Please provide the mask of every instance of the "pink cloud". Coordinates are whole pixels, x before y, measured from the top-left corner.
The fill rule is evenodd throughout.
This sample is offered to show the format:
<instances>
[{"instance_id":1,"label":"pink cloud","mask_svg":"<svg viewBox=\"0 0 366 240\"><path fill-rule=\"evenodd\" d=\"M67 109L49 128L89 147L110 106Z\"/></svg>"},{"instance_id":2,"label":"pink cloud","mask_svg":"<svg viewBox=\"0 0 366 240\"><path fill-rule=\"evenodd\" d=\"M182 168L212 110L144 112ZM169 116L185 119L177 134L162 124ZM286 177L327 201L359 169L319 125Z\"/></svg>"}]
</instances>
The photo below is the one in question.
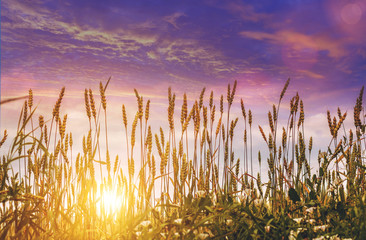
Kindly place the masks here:
<instances>
[{"instance_id":1,"label":"pink cloud","mask_svg":"<svg viewBox=\"0 0 366 240\"><path fill-rule=\"evenodd\" d=\"M266 40L278 45L291 46L292 49L299 51L303 49L312 49L316 51L327 51L330 57L335 58L339 58L345 56L347 53L343 47L341 42L330 38L325 36L315 35L316 36L307 35L297 32L285 30L272 33L258 32L248 31L244 31L240 33L242 37L255 39L258 40Z\"/></svg>"},{"instance_id":2,"label":"pink cloud","mask_svg":"<svg viewBox=\"0 0 366 240\"><path fill-rule=\"evenodd\" d=\"M258 13L254 10L253 6L244 4L237 2L230 2L226 7L227 10L235 14L240 16L243 20L254 22L258 22L268 18L271 15L269 15L262 13Z\"/></svg>"},{"instance_id":3,"label":"pink cloud","mask_svg":"<svg viewBox=\"0 0 366 240\"><path fill-rule=\"evenodd\" d=\"M180 29L177 22L179 18L185 16L185 14L180 12L177 12L173 14L165 17L163 18L164 20L165 21L169 23L177 29Z\"/></svg>"},{"instance_id":4,"label":"pink cloud","mask_svg":"<svg viewBox=\"0 0 366 240\"><path fill-rule=\"evenodd\" d=\"M299 73L303 74L312 78L319 79L323 79L326 77L322 75L308 70L298 70Z\"/></svg>"}]
</instances>

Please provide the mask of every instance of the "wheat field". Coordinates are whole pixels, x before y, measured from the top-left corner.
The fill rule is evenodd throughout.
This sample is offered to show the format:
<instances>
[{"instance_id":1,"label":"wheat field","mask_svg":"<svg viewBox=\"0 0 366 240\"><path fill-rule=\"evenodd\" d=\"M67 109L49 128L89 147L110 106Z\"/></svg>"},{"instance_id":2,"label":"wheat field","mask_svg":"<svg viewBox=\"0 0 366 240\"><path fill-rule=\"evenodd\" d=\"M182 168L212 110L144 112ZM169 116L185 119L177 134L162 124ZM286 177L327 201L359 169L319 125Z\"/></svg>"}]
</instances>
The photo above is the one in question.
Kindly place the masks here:
<instances>
[{"instance_id":1,"label":"wheat field","mask_svg":"<svg viewBox=\"0 0 366 240\"><path fill-rule=\"evenodd\" d=\"M0 147L8 143L0 162L0 239L346 239L366 239L365 117L362 88L354 106L353 113L339 110L335 113L327 112L327 117L331 142L328 148L318 153L313 151L313 137L305 138L304 119L304 104L298 93L287 103L283 102L290 80L286 82L278 97L278 102L268 113L268 129L256 124L254 115L240 99L235 98L237 82L228 85L227 92L217 97L203 89L192 106L188 106L187 95L183 94L180 111L176 110L176 95L168 88L168 109L161 110L167 114L168 128L153 129L150 124L150 100L146 100L135 90L137 109L133 119L129 119L126 105L119 106L121 113L121 127L126 135L122 143L128 151L122 155L111 156L108 133L107 92L110 79L104 84L100 81L99 94L85 88L85 119L89 129L82 137L82 150L78 152L73 151L75 135L67 131L68 117L62 113L62 102L66 89L62 88L50 116L39 115L33 103L33 93L31 89L20 112L16 136L8 140L6 130L2 133ZM262 134L262 142L268 150L268 155L253 151L253 132ZM290 113L284 126L279 124L280 107L283 103L287 106ZM243 154L234 153L234 135L240 135ZM234 105L241 107L241 117L232 119L230 113ZM354 127L345 130L344 120L353 117ZM244 130L237 127L238 122L243 122ZM319 162L314 166L310 162Z\"/></svg>"}]
</instances>

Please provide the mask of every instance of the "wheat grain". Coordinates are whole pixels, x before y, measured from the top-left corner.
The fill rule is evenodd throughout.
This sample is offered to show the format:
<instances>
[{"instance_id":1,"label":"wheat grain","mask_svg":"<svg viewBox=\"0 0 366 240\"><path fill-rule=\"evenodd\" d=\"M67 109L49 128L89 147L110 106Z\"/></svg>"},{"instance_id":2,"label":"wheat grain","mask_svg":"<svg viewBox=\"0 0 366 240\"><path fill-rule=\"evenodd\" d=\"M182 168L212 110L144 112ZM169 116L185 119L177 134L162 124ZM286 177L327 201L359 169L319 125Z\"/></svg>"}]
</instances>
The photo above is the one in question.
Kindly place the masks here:
<instances>
[{"instance_id":1,"label":"wheat grain","mask_svg":"<svg viewBox=\"0 0 366 240\"><path fill-rule=\"evenodd\" d=\"M258 126L263 138L267 144L268 144L266 136L261 126Z\"/></svg>"},{"instance_id":2,"label":"wheat grain","mask_svg":"<svg viewBox=\"0 0 366 240\"><path fill-rule=\"evenodd\" d=\"M28 107L31 109L33 105L33 94L32 89L29 89L28 105Z\"/></svg>"},{"instance_id":3,"label":"wheat grain","mask_svg":"<svg viewBox=\"0 0 366 240\"><path fill-rule=\"evenodd\" d=\"M86 88L84 94L85 104L87 116L90 121L91 118L91 112L89 102L89 98L88 91Z\"/></svg>"},{"instance_id":4,"label":"wheat grain","mask_svg":"<svg viewBox=\"0 0 366 240\"><path fill-rule=\"evenodd\" d=\"M283 98L286 91L290 82L290 78L287 79L289 80L287 80L283 89L281 92L280 96L280 100L282 100L282 98Z\"/></svg>"},{"instance_id":5,"label":"wheat grain","mask_svg":"<svg viewBox=\"0 0 366 240\"><path fill-rule=\"evenodd\" d=\"M91 89L89 87L89 93L90 109L91 109L93 118L96 120L96 109L94 97Z\"/></svg>"},{"instance_id":6,"label":"wheat grain","mask_svg":"<svg viewBox=\"0 0 366 240\"><path fill-rule=\"evenodd\" d=\"M7 138L8 134L7 135L7 130L4 130L4 134L3 137L0 142L0 147L3 145Z\"/></svg>"},{"instance_id":7,"label":"wheat grain","mask_svg":"<svg viewBox=\"0 0 366 240\"><path fill-rule=\"evenodd\" d=\"M106 109L106 101L105 90L103 86L102 82L100 82L99 88L101 99L102 106L105 111Z\"/></svg>"}]
</instances>

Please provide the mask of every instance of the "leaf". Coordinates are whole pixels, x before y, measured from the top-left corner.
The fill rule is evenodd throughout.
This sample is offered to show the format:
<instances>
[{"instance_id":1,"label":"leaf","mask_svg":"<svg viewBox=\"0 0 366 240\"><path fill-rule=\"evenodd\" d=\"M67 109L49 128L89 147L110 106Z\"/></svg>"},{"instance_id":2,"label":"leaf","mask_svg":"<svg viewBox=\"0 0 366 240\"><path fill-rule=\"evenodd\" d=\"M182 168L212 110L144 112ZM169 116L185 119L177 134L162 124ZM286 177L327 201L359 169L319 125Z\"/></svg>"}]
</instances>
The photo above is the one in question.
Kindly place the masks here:
<instances>
[{"instance_id":1,"label":"leaf","mask_svg":"<svg viewBox=\"0 0 366 240\"><path fill-rule=\"evenodd\" d=\"M346 211L343 203L342 202L338 202L337 205L336 210L338 213L341 219L344 219L346 216Z\"/></svg>"},{"instance_id":2,"label":"leaf","mask_svg":"<svg viewBox=\"0 0 366 240\"><path fill-rule=\"evenodd\" d=\"M322 177L323 177L324 173L324 172L323 168L320 168L319 171L319 176Z\"/></svg>"},{"instance_id":3,"label":"leaf","mask_svg":"<svg viewBox=\"0 0 366 240\"><path fill-rule=\"evenodd\" d=\"M288 193L291 200L295 203L298 201L300 201L300 198L298 194L294 188L290 188L289 191L289 193Z\"/></svg>"},{"instance_id":4,"label":"leaf","mask_svg":"<svg viewBox=\"0 0 366 240\"><path fill-rule=\"evenodd\" d=\"M103 165L104 165L108 164L104 161L100 161L94 160L94 162L99 163Z\"/></svg>"},{"instance_id":5,"label":"leaf","mask_svg":"<svg viewBox=\"0 0 366 240\"><path fill-rule=\"evenodd\" d=\"M312 200L316 200L317 198L315 191L312 190L309 195L311 201Z\"/></svg>"}]
</instances>

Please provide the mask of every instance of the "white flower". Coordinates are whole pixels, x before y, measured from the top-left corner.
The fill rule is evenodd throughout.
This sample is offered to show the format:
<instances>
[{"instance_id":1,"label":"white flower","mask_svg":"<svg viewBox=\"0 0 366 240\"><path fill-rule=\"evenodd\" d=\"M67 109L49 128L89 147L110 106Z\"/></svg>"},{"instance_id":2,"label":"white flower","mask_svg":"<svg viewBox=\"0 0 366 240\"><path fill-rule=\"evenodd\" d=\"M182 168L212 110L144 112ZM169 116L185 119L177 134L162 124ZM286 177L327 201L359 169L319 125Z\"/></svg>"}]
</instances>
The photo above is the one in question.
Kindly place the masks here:
<instances>
[{"instance_id":1,"label":"white flower","mask_svg":"<svg viewBox=\"0 0 366 240\"><path fill-rule=\"evenodd\" d=\"M210 220L207 221L203 223L206 225L209 225L214 223L214 221Z\"/></svg>"},{"instance_id":2,"label":"white flower","mask_svg":"<svg viewBox=\"0 0 366 240\"><path fill-rule=\"evenodd\" d=\"M270 232L270 228L272 227L268 226L265 226L265 230L267 234L268 233Z\"/></svg>"},{"instance_id":3,"label":"white flower","mask_svg":"<svg viewBox=\"0 0 366 240\"><path fill-rule=\"evenodd\" d=\"M330 225L324 225L320 226L322 231L325 231L328 227Z\"/></svg>"},{"instance_id":4,"label":"white flower","mask_svg":"<svg viewBox=\"0 0 366 240\"><path fill-rule=\"evenodd\" d=\"M230 226L231 224L232 226L233 221L231 219L227 219L229 220L226 220L226 225Z\"/></svg>"},{"instance_id":5,"label":"white flower","mask_svg":"<svg viewBox=\"0 0 366 240\"><path fill-rule=\"evenodd\" d=\"M148 220L142 222L138 225L142 227L147 227L151 226L151 222Z\"/></svg>"},{"instance_id":6,"label":"white flower","mask_svg":"<svg viewBox=\"0 0 366 240\"><path fill-rule=\"evenodd\" d=\"M311 208L307 208L306 211L306 212L311 214L315 211L313 210L316 210L316 207L309 207Z\"/></svg>"},{"instance_id":7,"label":"white flower","mask_svg":"<svg viewBox=\"0 0 366 240\"><path fill-rule=\"evenodd\" d=\"M179 219L175 219L174 222L176 224L181 225L182 224L182 220L180 217Z\"/></svg>"},{"instance_id":8,"label":"white flower","mask_svg":"<svg viewBox=\"0 0 366 240\"><path fill-rule=\"evenodd\" d=\"M315 226L314 229L315 232L320 230L324 231L330 226L328 225L323 225L319 226Z\"/></svg>"},{"instance_id":9,"label":"white flower","mask_svg":"<svg viewBox=\"0 0 366 240\"><path fill-rule=\"evenodd\" d=\"M309 222L307 223L313 224L317 221L314 219L310 219L306 221Z\"/></svg>"},{"instance_id":10,"label":"white flower","mask_svg":"<svg viewBox=\"0 0 366 240\"><path fill-rule=\"evenodd\" d=\"M303 230L305 229L301 228L297 228L296 232L293 230L290 231L289 240L296 240L299 233Z\"/></svg>"},{"instance_id":11,"label":"white flower","mask_svg":"<svg viewBox=\"0 0 366 240\"><path fill-rule=\"evenodd\" d=\"M339 240L342 238L339 238L337 234L332 236L331 235L330 240Z\"/></svg>"},{"instance_id":12,"label":"white flower","mask_svg":"<svg viewBox=\"0 0 366 240\"><path fill-rule=\"evenodd\" d=\"M297 232L296 232L293 230L290 231L289 240L296 240L297 236Z\"/></svg>"},{"instance_id":13,"label":"white flower","mask_svg":"<svg viewBox=\"0 0 366 240\"><path fill-rule=\"evenodd\" d=\"M160 233L160 234L165 240L166 236L166 233Z\"/></svg>"},{"instance_id":14,"label":"white flower","mask_svg":"<svg viewBox=\"0 0 366 240\"><path fill-rule=\"evenodd\" d=\"M254 200L254 204L257 206L259 206L263 204L263 200L259 198L258 198Z\"/></svg>"},{"instance_id":15,"label":"white flower","mask_svg":"<svg viewBox=\"0 0 366 240\"><path fill-rule=\"evenodd\" d=\"M312 240L324 240L325 239L324 236L320 236L320 237L315 238Z\"/></svg>"},{"instance_id":16,"label":"white flower","mask_svg":"<svg viewBox=\"0 0 366 240\"><path fill-rule=\"evenodd\" d=\"M146 227L151 227L151 223L148 219L147 221L144 221L140 223L140 224L135 227L135 231L137 231L141 230Z\"/></svg>"},{"instance_id":17,"label":"white flower","mask_svg":"<svg viewBox=\"0 0 366 240\"><path fill-rule=\"evenodd\" d=\"M196 192L197 197L204 197L206 193L205 191L201 190L200 190Z\"/></svg>"},{"instance_id":18,"label":"white flower","mask_svg":"<svg viewBox=\"0 0 366 240\"><path fill-rule=\"evenodd\" d=\"M293 220L299 224L300 224L303 219L304 218L293 218Z\"/></svg>"},{"instance_id":19,"label":"white flower","mask_svg":"<svg viewBox=\"0 0 366 240\"><path fill-rule=\"evenodd\" d=\"M209 237L209 234L205 233L201 233L197 235L198 240L199 239L203 239L201 240L206 239Z\"/></svg>"},{"instance_id":20,"label":"white flower","mask_svg":"<svg viewBox=\"0 0 366 240\"><path fill-rule=\"evenodd\" d=\"M298 228L297 227L296 232L293 230L290 231L289 240L296 240L299 233L305 229L303 228Z\"/></svg>"}]
</instances>

